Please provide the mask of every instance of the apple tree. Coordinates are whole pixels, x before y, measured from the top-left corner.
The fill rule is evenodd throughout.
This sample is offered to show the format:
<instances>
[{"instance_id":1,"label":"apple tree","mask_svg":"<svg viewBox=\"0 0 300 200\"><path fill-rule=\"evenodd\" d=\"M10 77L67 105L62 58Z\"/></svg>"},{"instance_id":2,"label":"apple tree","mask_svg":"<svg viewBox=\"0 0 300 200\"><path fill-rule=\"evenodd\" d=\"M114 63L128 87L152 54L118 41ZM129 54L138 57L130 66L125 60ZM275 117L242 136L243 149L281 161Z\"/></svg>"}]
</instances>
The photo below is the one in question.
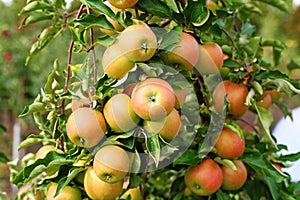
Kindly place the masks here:
<instances>
[{"instance_id":1,"label":"apple tree","mask_svg":"<svg viewBox=\"0 0 300 200\"><path fill-rule=\"evenodd\" d=\"M71 34L69 49L65 54L68 62L64 67L58 58L53 63L53 67L33 103L25 107L20 116L32 115L40 134L30 134L20 145L19 149L39 144L43 145L37 152L27 154L18 164L12 165L11 180L19 189L17 199L120 199L299 199L300 183L291 181L290 175L282 171L289 161L299 160L300 153L281 155L280 150L288 148L283 144L278 144L271 131L273 115L269 107L278 106L286 117L292 117L283 99L300 93L300 85L278 69L286 45L278 40L269 40L256 34L256 27L250 20L263 14L259 6L269 6L287 12L289 6L282 0L260 0L256 1L228 0L152 0L102 1L88 0L73 3L71 9L66 9L66 2L62 0L38 0L28 1L19 14L24 18L23 27L46 20L50 25L42 30L29 53L26 64L30 67L30 60L59 35ZM271 49L271 55L264 54L267 49ZM83 55L83 60L74 59ZM256 119L250 121L249 115Z\"/></svg>"}]
</instances>

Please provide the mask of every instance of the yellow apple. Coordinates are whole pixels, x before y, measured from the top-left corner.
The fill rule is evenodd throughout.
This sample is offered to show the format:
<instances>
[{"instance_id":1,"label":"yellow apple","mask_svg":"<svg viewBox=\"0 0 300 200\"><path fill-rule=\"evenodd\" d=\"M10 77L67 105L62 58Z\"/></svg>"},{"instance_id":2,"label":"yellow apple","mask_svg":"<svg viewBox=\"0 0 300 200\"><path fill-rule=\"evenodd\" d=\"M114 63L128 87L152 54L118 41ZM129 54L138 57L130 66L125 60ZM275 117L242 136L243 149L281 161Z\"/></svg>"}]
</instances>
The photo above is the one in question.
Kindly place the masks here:
<instances>
[{"instance_id":1,"label":"yellow apple","mask_svg":"<svg viewBox=\"0 0 300 200\"><path fill-rule=\"evenodd\" d=\"M108 125L116 132L126 132L136 127L140 119L135 113L132 107L131 100L129 96L125 94L117 94L113 96L107 101L107 102L104 107L103 113Z\"/></svg>"},{"instance_id":2,"label":"yellow apple","mask_svg":"<svg viewBox=\"0 0 300 200\"><path fill-rule=\"evenodd\" d=\"M139 0L108 0L110 4L117 8L122 9L126 9L131 7L135 5L138 1Z\"/></svg>"},{"instance_id":3,"label":"yellow apple","mask_svg":"<svg viewBox=\"0 0 300 200\"><path fill-rule=\"evenodd\" d=\"M108 183L103 181L99 178L98 177L92 167L88 168L85 174L84 181L84 187L85 191L89 197L89 198L93 199L102 200L115 200L120 194L122 190L123 185L123 181L122 181L115 183Z\"/></svg>"},{"instance_id":4,"label":"yellow apple","mask_svg":"<svg viewBox=\"0 0 300 200\"><path fill-rule=\"evenodd\" d=\"M121 199L128 199L130 196L130 200L142 200L144 199L142 193L140 189L140 187L135 187L137 188L131 188L126 191L121 197Z\"/></svg>"},{"instance_id":5,"label":"yellow apple","mask_svg":"<svg viewBox=\"0 0 300 200\"><path fill-rule=\"evenodd\" d=\"M130 165L130 161L128 156L125 150L122 149L122 148L115 145L107 145L98 150L94 158L93 165L93 171L94 169L96 175L103 181L109 183L114 183L119 182L124 179L129 170Z\"/></svg>"},{"instance_id":6,"label":"yellow apple","mask_svg":"<svg viewBox=\"0 0 300 200\"><path fill-rule=\"evenodd\" d=\"M67 135L72 142L78 146L82 147L89 148L93 147L99 143L104 136L104 134L106 130L106 125L105 120L103 115L100 111L90 108L80 108L71 113L71 114L68 119L66 126Z\"/></svg>"},{"instance_id":7,"label":"yellow apple","mask_svg":"<svg viewBox=\"0 0 300 200\"><path fill-rule=\"evenodd\" d=\"M108 35L113 36L117 34L119 32L123 31L124 29L124 28L118 21L111 18L107 16L106 15L106 19L113 25L114 29L115 30L104 29L106 28L100 28L101 32L102 32ZM117 13L121 10L115 7L110 5L111 10L115 13Z\"/></svg>"},{"instance_id":8,"label":"yellow apple","mask_svg":"<svg viewBox=\"0 0 300 200\"><path fill-rule=\"evenodd\" d=\"M180 115L179 115L178 111L174 108L168 115L167 117L161 120L157 121L149 121L145 120L143 125L145 129L148 133L157 133L163 137L166 141L171 141L172 139L176 137L180 129L181 121Z\"/></svg>"},{"instance_id":9,"label":"yellow apple","mask_svg":"<svg viewBox=\"0 0 300 200\"><path fill-rule=\"evenodd\" d=\"M46 194L47 200L81 200L81 193L80 189L79 189L75 187L68 186L64 187L60 193L60 194L55 197L54 196L56 192L58 184L56 183L50 183L47 187Z\"/></svg>"},{"instance_id":10,"label":"yellow apple","mask_svg":"<svg viewBox=\"0 0 300 200\"><path fill-rule=\"evenodd\" d=\"M153 31L145 24L136 24L129 26L120 34L118 42L122 52L125 54L128 59L134 62L139 61L146 61L150 59L155 53L157 49L157 39Z\"/></svg>"}]
</instances>

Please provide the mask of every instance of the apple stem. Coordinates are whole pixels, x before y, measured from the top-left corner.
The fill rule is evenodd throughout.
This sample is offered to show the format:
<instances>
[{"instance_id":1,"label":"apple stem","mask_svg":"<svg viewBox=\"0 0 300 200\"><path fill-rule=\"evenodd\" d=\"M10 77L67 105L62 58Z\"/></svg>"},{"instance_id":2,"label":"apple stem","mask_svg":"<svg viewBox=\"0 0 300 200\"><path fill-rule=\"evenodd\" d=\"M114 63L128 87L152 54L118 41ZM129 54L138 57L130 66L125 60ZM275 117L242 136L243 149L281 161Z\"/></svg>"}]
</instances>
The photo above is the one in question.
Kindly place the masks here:
<instances>
[{"instance_id":1,"label":"apple stem","mask_svg":"<svg viewBox=\"0 0 300 200\"><path fill-rule=\"evenodd\" d=\"M80 139L79 139L81 144L84 145L85 143L85 141L81 136Z\"/></svg>"},{"instance_id":2,"label":"apple stem","mask_svg":"<svg viewBox=\"0 0 300 200\"><path fill-rule=\"evenodd\" d=\"M143 42L141 45L141 48L146 51L145 52L146 54L148 50L147 43L148 42Z\"/></svg>"},{"instance_id":3,"label":"apple stem","mask_svg":"<svg viewBox=\"0 0 300 200\"><path fill-rule=\"evenodd\" d=\"M106 181L109 181L110 180L112 176L108 174L105 174Z\"/></svg>"}]
</instances>

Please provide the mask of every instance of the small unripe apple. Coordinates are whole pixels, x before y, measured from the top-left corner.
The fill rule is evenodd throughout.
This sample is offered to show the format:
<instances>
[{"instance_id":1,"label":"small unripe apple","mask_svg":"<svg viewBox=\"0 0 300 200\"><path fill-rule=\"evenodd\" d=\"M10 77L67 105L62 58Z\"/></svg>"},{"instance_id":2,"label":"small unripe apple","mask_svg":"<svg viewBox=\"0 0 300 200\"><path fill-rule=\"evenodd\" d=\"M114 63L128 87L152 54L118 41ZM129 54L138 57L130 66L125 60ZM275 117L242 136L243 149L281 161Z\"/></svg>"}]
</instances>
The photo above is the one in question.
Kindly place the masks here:
<instances>
[{"instance_id":1,"label":"small unripe apple","mask_svg":"<svg viewBox=\"0 0 300 200\"><path fill-rule=\"evenodd\" d=\"M217 43L209 42L207 43L202 44L204 45L199 45L199 58L197 63L195 67L198 72L202 75L210 74L214 74L219 73L219 71L223 65L224 61L224 56L223 52L221 48Z\"/></svg>"},{"instance_id":2,"label":"small unripe apple","mask_svg":"<svg viewBox=\"0 0 300 200\"><path fill-rule=\"evenodd\" d=\"M123 31L121 33L118 40L119 46L119 47L126 57L130 60L134 62L141 61L146 61L150 59L155 53L157 49L157 40L156 36L152 30L145 24L135 24L130 26L129 26Z\"/></svg>"},{"instance_id":3,"label":"small unripe apple","mask_svg":"<svg viewBox=\"0 0 300 200\"><path fill-rule=\"evenodd\" d=\"M129 96L125 94L116 94L109 99L105 105L103 110L104 116L108 124L111 128L113 130L118 133L122 132L126 132L136 127L140 119L133 110L131 100Z\"/></svg>"},{"instance_id":4,"label":"small unripe apple","mask_svg":"<svg viewBox=\"0 0 300 200\"><path fill-rule=\"evenodd\" d=\"M105 120L103 115L100 111L92 109L93 108L88 108L82 107L84 108L79 108L73 112L71 114L68 119L66 126L67 135L72 142L78 146L82 147L89 148L93 147L99 143L104 136L104 132L106 131L106 125Z\"/></svg>"},{"instance_id":5,"label":"small unripe apple","mask_svg":"<svg viewBox=\"0 0 300 200\"><path fill-rule=\"evenodd\" d=\"M93 163L93 169L96 175L103 181L109 183L114 183L122 181L128 172L129 170L130 165L130 161L128 156L125 150L122 149L122 148L115 145L107 145L98 150L95 156Z\"/></svg>"},{"instance_id":6,"label":"small unripe apple","mask_svg":"<svg viewBox=\"0 0 300 200\"><path fill-rule=\"evenodd\" d=\"M222 184L223 178L222 170L220 166L210 158L206 158L208 159L205 159L199 164L188 169L184 177L185 183L188 188L195 194L201 196L208 196L214 193L220 188Z\"/></svg>"},{"instance_id":7,"label":"small unripe apple","mask_svg":"<svg viewBox=\"0 0 300 200\"><path fill-rule=\"evenodd\" d=\"M233 160L234 163L236 167L236 171L231 168L227 166L222 166L223 179L222 188L222 189L227 190L237 190L241 188L245 183L247 179L247 170L245 165L242 160Z\"/></svg>"},{"instance_id":8,"label":"small unripe apple","mask_svg":"<svg viewBox=\"0 0 300 200\"><path fill-rule=\"evenodd\" d=\"M173 66L176 68L182 69L187 71L193 69L197 62L199 57L199 49L197 40L191 35L187 33L181 31L180 36L180 40L176 43L176 47L170 52L165 52L161 54L161 57L165 63L165 64Z\"/></svg>"},{"instance_id":9,"label":"small unripe apple","mask_svg":"<svg viewBox=\"0 0 300 200\"><path fill-rule=\"evenodd\" d=\"M163 138L167 141L171 141L172 139L176 137L180 129L181 121L180 115L179 115L178 111L174 108L168 115L167 117L161 120L157 121L149 121L145 120L144 122L144 126L145 130L149 133L157 133Z\"/></svg>"},{"instance_id":10,"label":"small unripe apple","mask_svg":"<svg viewBox=\"0 0 300 200\"><path fill-rule=\"evenodd\" d=\"M217 85L213 93L213 100L216 110L221 113L225 104L225 98L229 105L229 114L238 117L244 114L248 109L249 108L245 105L247 96L248 95L248 91L247 87L232 82L227 80L225 80Z\"/></svg>"},{"instance_id":11,"label":"small unripe apple","mask_svg":"<svg viewBox=\"0 0 300 200\"><path fill-rule=\"evenodd\" d=\"M218 155L223 158L232 159L236 158L240 156L244 153L245 145L245 139L240 137L240 136L231 130L227 128L223 128L215 144L215 147Z\"/></svg>"},{"instance_id":12,"label":"small unripe apple","mask_svg":"<svg viewBox=\"0 0 300 200\"><path fill-rule=\"evenodd\" d=\"M156 121L165 118L173 109L175 105L175 97L173 89L168 82L162 79L158 78L149 78L145 80L138 83L135 87L132 93L131 100L133 109L137 115L141 117L142 119Z\"/></svg>"}]
</instances>

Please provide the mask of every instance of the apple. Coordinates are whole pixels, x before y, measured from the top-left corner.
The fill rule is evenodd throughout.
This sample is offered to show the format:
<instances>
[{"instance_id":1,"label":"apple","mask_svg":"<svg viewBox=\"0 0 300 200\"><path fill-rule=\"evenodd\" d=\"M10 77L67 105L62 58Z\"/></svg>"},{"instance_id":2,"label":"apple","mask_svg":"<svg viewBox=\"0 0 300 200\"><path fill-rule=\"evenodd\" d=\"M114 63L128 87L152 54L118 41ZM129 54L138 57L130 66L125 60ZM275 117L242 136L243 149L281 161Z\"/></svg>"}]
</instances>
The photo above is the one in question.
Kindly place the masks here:
<instances>
[{"instance_id":1,"label":"apple","mask_svg":"<svg viewBox=\"0 0 300 200\"><path fill-rule=\"evenodd\" d=\"M146 61L150 59L155 53L157 49L157 39L153 31L145 24L135 24L130 26L129 26L123 31L121 33L118 39L119 47L121 48L121 52L125 54L128 59L134 62L141 61Z\"/></svg>"},{"instance_id":2,"label":"apple","mask_svg":"<svg viewBox=\"0 0 300 200\"><path fill-rule=\"evenodd\" d=\"M282 166L277 163L274 163L272 164L278 171L283 172L282 167Z\"/></svg>"},{"instance_id":3,"label":"apple","mask_svg":"<svg viewBox=\"0 0 300 200\"><path fill-rule=\"evenodd\" d=\"M223 178L222 170L220 166L210 158L206 158L199 164L195 166L190 167L186 172L184 178L185 183L188 188L195 194L201 196L208 196L214 193L220 188L222 184Z\"/></svg>"},{"instance_id":4,"label":"apple","mask_svg":"<svg viewBox=\"0 0 300 200\"><path fill-rule=\"evenodd\" d=\"M272 104L272 98L271 93L265 91L263 95L259 97L256 103L258 107L259 106L262 107L266 109L270 108L270 107Z\"/></svg>"},{"instance_id":5,"label":"apple","mask_svg":"<svg viewBox=\"0 0 300 200\"><path fill-rule=\"evenodd\" d=\"M248 109L249 108L245 105L247 96L248 95L248 91L247 87L232 82L228 80L225 80L217 85L213 93L213 100L216 110L221 113L223 109L225 102L225 97L229 104L228 109L230 114L236 117L238 117L244 114Z\"/></svg>"},{"instance_id":6,"label":"apple","mask_svg":"<svg viewBox=\"0 0 300 200\"><path fill-rule=\"evenodd\" d=\"M134 111L132 107L132 105L131 100L129 96L125 94L116 94L109 99L105 105L103 110L104 116L108 125L109 125L112 130L118 133L125 132L129 131L136 127L140 120L140 119Z\"/></svg>"},{"instance_id":7,"label":"apple","mask_svg":"<svg viewBox=\"0 0 300 200\"><path fill-rule=\"evenodd\" d=\"M91 167L89 168L88 168L85 174L84 181L84 187L85 191L89 198L93 199L102 200L115 200L115 198L119 196L122 190L123 182L124 181L120 181L115 183L108 183L101 180L96 174L93 168Z\"/></svg>"},{"instance_id":8,"label":"apple","mask_svg":"<svg viewBox=\"0 0 300 200\"><path fill-rule=\"evenodd\" d=\"M212 0L206 0L206 8L211 10L214 11L218 8L218 5Z\"/></svg>"},{"instance_id":9,"label":"apple","mask_svg":"<svg viewBox=\"0 0 300 200\"><path fill-rule=\"evenodd\" d=\"M138 1L139 0L108 0L110 4L117 8L121 9L125 9L130 8L135 5Z\"/></svg>"},{"instance_id":10,"label":"apple","mask_svg":"<svg viewBox=\"0 0 300 200\"><path fill-rule=\"evenodd\" d=\"M188 92L187 88L185 88L173 87L174 92L176 100L175 98L175 108L178 109L182 108L182 107L185 102L186 98L188 94Z\"/></svg>"},{"instance_id":11,"label":"apple","mask_svg":"<svg viewBox=\"0 0 300 200\"><path fill-rule=\"evenodd\" d=\"M60 194L55 197L54 196L56 192L58 185L57 183L51 182L47 187L46 194L47 200L81 200L81 193L80 189L79 189L75 187L68 186L64 187L60 193Z\"/></svg>"},{"instance_id":12,"label":"apple","mask_svg":"<svg viewBox=\"0 0 300 200\"><path fill-rule=\"evenodd\" d=\"M144 129L149 133L158 133L161 137L167 141L171 141L172 139L176 137L180 129L181 122L181 118L177 110L174 108L168 115L167 117L161 120L157 121L150 121L144 120L143 125Z\"/></svg>"},{"instance_id":13,"label":"apple","mask_svg":"<svg viewBox=\"0 0 300 200\"><path fill-rule=\"evenodd\" d=\"M272 102L276 102L275 103L279 101L282 96L282 93L281 92L276 90L277 89L272 89L270 90L266 90L265 92L266 94L270 94L272 98Z\"/></svg>"},{"instance_id":14,"label":"apple","mask_svg":"<svg viewBox=\"0 0 300 200\"><path fill-rule=\"evenodd\" d=\"M223 128L214 146L217 152L217 155L223 158L232 159L237 158L243 154L244 153L245 145L245 139L240 137L240 136L228 128Z\"/></svg>"},{"instance_id":15,"label":"apple","mask_svg":"<svg viewBox=\"0 0 300 200\"><path fill-rule=\"evenodd\" d=\"M70 115L66 124L66 129L67 135L72 142L78 146L82 147L89 148L93 147L99 143L104 136L104 134L106 130L106 125L105 120L103 114L99 111L91 108L87 108L83 107L84 108L79 108L73 112Z\"/></svg>"},{"instance_id":16,"label":"apple","mask_svg":"<svg viewBox=\"0 0 300 200\"><path fill-rule=\"evenodd\" d=\"M135 86L135 84L131 83L132 84L128 84L123 90L122 93L128 95L130 98L132 93L132 92Z\"/></svg>"},{"instance_id":17,"label":"apple","mask_svg":"<svg viewBox=\"0 0 300 200\"><path fill-rule=\"evenodd\" d=\"M104 52L102 60L102 66L104 71L109 77L113 78L118 79L118 80L122 78L135 66L135 62L131 61L127 56L126 57L124 51L122 51L119 43L114 43L114 44L108 47Z\"/></svg>"},{"instance_id":18,"label":"apple","mask_svg":"<svg viewBox=\"0 0 300 200\"><path fill-rule=\"evenodd\" d=\"M180 40L176 43L176 47L170 52L163 52L161 55L162 60L168 65L173 66L177 68L189 71L190 70L195 66L198 60L199 56L199 49L197 40L191 35L187 33L181 31L180 36Z\"/></svg>"},{"instance_id":19,"label":"apple","mask_svg":"<svg viewBox=\"0 0 300 200\"><path fill-rule=\"evenodd\" d=\"M223 178L222 189L231 191L240 189L245 183L247 179L247 170L245 165L242 160L233 160L234 163L237 169L235 170L232 169L232 168L223 165L222 168Z\"/></svg>"},{"instance_id":20,"label":"apple","mask_svg":"<svg viewBox=\"0 0 300 200\"><path fill-rule=\"evenodd\" d=\"M169 83L162 79L158 78L148 78L138 83L135 87L132 93L131 100L133 109L137 115L141 117L142 119L154 121L162 119L166 117L173 109L175 105L175 97L173 89L169 84Z\"/></svg>"},{"instance_id":21,"label":"apple","mask_svg":"<svg viewBox=\"0 0 300 200\"><path fill-rule=\"evenodd\" d=\"M139 200L143 200L144 199L142 193L140 189L140 187L135 187L137 188L131 188L126 191L121 197L121 199Z\"/></svg>"},{"instance_id":22,"label":"apple","mask_svg":"<svg viewBox=\"0 0 300 200\"><path fill-rule=\"evenodd\" d=\"M93 163L93 168L96 175L103 181L109 183L114 183L119 182L124 179L129 170L130 164L130 160L125 150L122 149L122 148L115 145L107 145L98 150L94 158Z\"/></svg>"},{"instance_id":23,"label":"apple","mask_svg":"<svg viewBox=\"0 0 300 200\"><path fill-rule=\"evenodd\" d=\"M224 61L224 55L222 50L220 46L216 43L212 42L208 42L201 45L199 45L199 58L195 68L201 75L211 74L215 74L220 72L219 71L223 65Z\"/></svg>"}]
</instances>

